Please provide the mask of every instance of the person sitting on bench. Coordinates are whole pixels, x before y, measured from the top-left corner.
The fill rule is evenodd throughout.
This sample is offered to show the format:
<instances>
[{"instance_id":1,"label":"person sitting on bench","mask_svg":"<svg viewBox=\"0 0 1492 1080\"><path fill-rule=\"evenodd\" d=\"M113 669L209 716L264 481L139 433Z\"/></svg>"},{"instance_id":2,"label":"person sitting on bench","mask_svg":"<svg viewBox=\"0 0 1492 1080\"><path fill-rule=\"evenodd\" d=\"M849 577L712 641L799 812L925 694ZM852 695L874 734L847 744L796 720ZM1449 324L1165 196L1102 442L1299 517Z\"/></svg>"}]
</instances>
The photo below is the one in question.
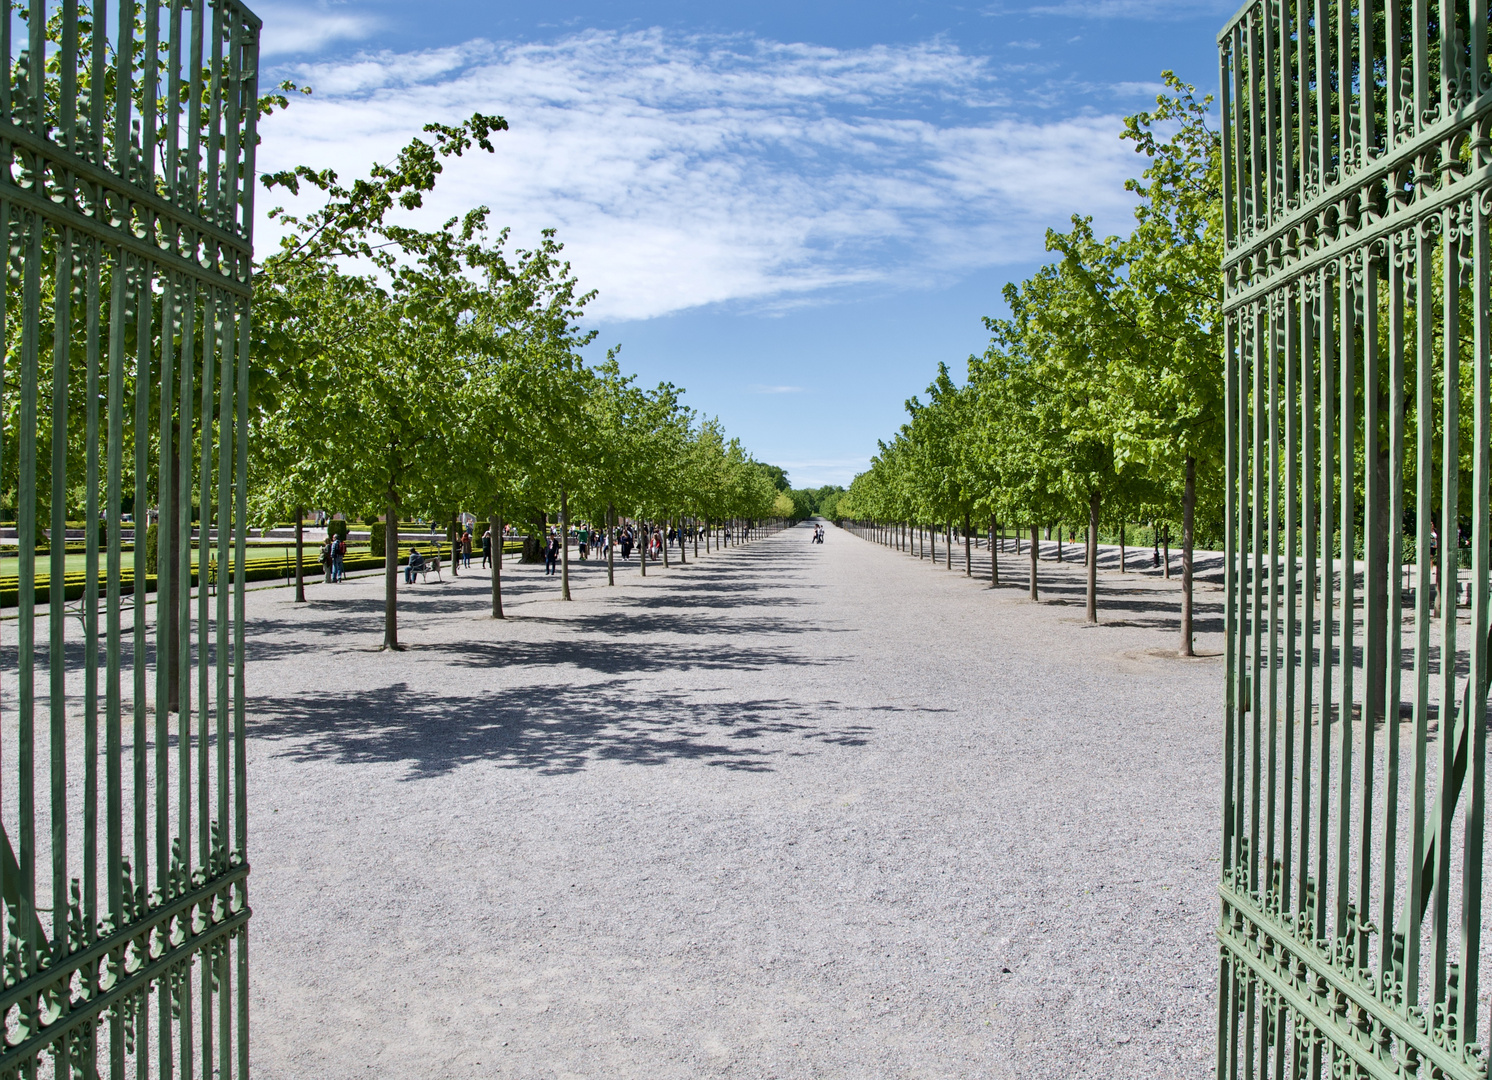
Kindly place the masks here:
<instances>
[{"instance_id":1,"label":"person sitting on bench","mask_svg":"<svg viewBox=\"0 0 1492 1080\"><path fill-rule=\"evenodd\" d=\"M425 558L417 548L412 548L409 555L405 575L405 581L407 585L412 585L415 579L415 575L425 569Z\"/></svg>"}]
</instances>

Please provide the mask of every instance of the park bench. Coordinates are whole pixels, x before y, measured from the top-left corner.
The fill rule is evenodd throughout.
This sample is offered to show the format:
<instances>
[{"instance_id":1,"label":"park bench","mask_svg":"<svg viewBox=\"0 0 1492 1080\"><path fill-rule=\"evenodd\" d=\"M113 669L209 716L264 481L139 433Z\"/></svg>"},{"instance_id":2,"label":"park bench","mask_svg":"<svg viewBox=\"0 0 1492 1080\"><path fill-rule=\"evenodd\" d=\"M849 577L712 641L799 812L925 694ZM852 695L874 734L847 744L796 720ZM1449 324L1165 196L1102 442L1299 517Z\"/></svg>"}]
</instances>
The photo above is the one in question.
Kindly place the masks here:
<instances>
[{"instance_id":1,"label":"park bench","mask_svg":"<svg viewBox=\"0 0 1492 1080\"><path fill-rule=\"evenodd\" d=\"M79 597L78 599L64 602L65 616L77 618L80 626L86 630L87 624L87 610L86 597ZM122 594L120 601L121 616L132 614L135 601L133 592ZM99 626L102 633L106 617L106 599L101 589L100 594L96 599Z\"/></svg>"},{"instance_id":2,"label":"park bench","mask_svg":"<svg viewBox=\"0 0 1492 1080\"><path fill-rule=\"evenodd\" d=\"M429 575L433 573L439 581L443 581L441 574L441 565L439 556L432 556L426 559L422 567L418 568L414 572L419 575L422 582L427 582Z\"/></svg>"}]
</instances>

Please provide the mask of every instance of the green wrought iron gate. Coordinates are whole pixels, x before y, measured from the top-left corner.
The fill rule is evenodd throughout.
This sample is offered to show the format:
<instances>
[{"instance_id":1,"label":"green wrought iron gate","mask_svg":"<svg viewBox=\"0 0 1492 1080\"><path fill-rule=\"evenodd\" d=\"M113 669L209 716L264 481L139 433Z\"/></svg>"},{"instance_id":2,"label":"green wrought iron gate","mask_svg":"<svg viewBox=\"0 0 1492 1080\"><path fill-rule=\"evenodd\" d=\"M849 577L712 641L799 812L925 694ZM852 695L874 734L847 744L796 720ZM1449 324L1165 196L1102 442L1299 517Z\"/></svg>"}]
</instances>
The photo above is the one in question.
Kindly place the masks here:
<instances>
[{"instance_id":1,"label":"green wrought iron gate","mask_svg":"<svg viewBox=\"0 0 1492 1080\"><path fill-rule=\"evenodd\" d=\"M1492 93L1487 0L1288 0L1247 5L1220 33L1227 357L1227 711L1222 832L1218 1076L1223 1077L1486 1077L1481 1025L1483 850L1488 645L1489 387L1492 172Z\"/></svg>"},{"instance_id":2,"label":"green wrought iron gate","mask_svg":"<svg viewBox=\"0 0 1492 1080\"><path fill-rule=\"evenodd\" d=\"M243 663L244 540L251 236L259 20L235 0L148 0L111 7L103 0L0 0L0 44L9 76L0 82L0 235L8 258L0 302L6 337L0 396L0 508L13 513L18 556L0 564L0 594L12 590L18 617L0 628L0 904L3 908L0 1077L247 1075L247 878Z\"/></svg>"}]
</instances>

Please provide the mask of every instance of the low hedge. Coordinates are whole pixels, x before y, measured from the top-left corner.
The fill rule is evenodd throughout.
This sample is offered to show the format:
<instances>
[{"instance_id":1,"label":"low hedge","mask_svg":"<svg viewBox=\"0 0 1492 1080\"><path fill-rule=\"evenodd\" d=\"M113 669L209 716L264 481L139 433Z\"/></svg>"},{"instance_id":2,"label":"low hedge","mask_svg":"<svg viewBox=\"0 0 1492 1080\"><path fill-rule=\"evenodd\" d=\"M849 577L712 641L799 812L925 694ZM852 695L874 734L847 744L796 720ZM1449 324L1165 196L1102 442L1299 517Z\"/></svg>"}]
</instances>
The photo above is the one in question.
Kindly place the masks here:
<instances>
[{"instance_id":1,"label":"low hedge","mask_svg":"<svg viewBox=\"0 0 1492 1080\"><path fill-rule=\"evenodd\" d=\"M294 578L294 561L283 558L269 559L248 559L245 563L246 580L250 582ZM19 601L19 583L15 576L0 577L0 607L16 607ZM87 579L83 573L69 573L64 579L64 599L71 600L83 597ZM348 555L344 560L344 571L382 568L384 560L367 555ZM46 574L37 574L34 590L35 603L46 603L50 598L50 583ZM121 574L121 590L126 595L134 593L133 572L127 568ZM148 574L146 580L146 593L156 591L157 575ZM107 583L101 578L99 584L100 597L104 595ZM193 571L192 585L198 584L200 573ZM312 563L306 569L314 572L318 564ZM219 584L231 585L231 579Z\"/></svg>"},{"instance_id":2,"label":"low hedge","mask_svg":"<svg viewBox=\"0 0 1492 1080\"><path fill-rule=\"evenodd\" d=\"M66 555L81 555L87 553L87 544L80 542L70 542L63 547ZM0 556L19 555L19 548L14 545L0 545ZM51 550L49 545L42 543L35 548L35 553L38 558L44 558L50 556ZM121 543L121 551L132 552L134 546L132 542ZM106 542L100 542L97 549L102 557L108 550Z\"/></svg>"},{"instance_id":3,"label":"low hedge","mask_svg":"<svg viewBox=\"0 0 1492 1080\"><path fill-rule=\"evenodd\" d=\"M384 522L376 522L370 528L369 553L379 557L383 556L386 534L386 526ZM504 551L510 553L521 551L523 547L523 541L510 539L504 542ZM427 540L423 542L425 547L438 546L443 553L449 553L450 540L448 535L445 540L432 543ZM473 542L473 557L479 556L481 548L479 536ZM408 543L405 532L416 533L416 530L406 530L401 527L401 543ZM420 546L418 542L412 546Z\"/></svg>"}]
</instances>

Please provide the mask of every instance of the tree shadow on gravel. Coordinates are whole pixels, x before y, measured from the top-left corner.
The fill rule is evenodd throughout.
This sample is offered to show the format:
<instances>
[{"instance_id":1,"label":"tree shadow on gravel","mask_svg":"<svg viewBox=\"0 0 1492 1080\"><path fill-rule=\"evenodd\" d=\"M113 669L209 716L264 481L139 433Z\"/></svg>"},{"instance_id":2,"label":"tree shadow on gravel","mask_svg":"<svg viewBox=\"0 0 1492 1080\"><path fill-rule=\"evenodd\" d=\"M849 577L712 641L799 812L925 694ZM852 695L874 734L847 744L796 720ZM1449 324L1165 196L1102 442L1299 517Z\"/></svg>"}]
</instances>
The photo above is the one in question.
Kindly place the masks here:
<instances>
[{"instance_id":1,"label":"tree shadow on gravel","mask_svg":"<svg viewBox=\"0 0 1492 1080\"><path fill-rule=\"evenodd\" d=\"M311 694L255 699L250 737L287 744L277 754L299 762L334 762L351 765L405 763L411 780L433 778L478 761L551 774L576 773L601 760L653 766L686 759L735 771L772 771L774 758L812 753L816 746L862 747L868 744L873 727L852 721L855 710L832 701L805 703L767 698L726 702L700 702L680 691L640 694L625 680L615 679L586 686L539 686L503 689L484 694L439 696L413 690L405 682L356 694ZM850 723L825 723L841 715ZM874 711L904 711L883 705Z\"/></svg>"},{"instance_id":2,"label":"tree shadow on gravel","mask_svg":"<svg viewBox=\"0 0 1492 1080\"><path fill-rule=\"evenodd\" d=\"M608 638L604 643L587 642L583 637L546 641L470 642L451 648L446 658L452 664L472 668L523 668L570 667L612 675L666 671L728 670L759 671L792 666L825 666L847 662L849 657L813 657L766 646L743 646L730 643L726 636L700 630L700 642L641 640L662 632L681 632L675 620L637 630L641 637L636 640ZM739 632L767 635L783 631L761 626ZM616 631L616 626L601 628Z\"/></svg>"},{"instance_id":3,"label":"tree shadow on gravel","mask_svg":"<svg viewBox=\"0 0 1492 1080\"><path fill-rule=\"evenodd\" d=\"M1114 575L1100 579L1098 594L1098 617L1101 625L1124 626L1179 633L1181 597L1178 581L1174 590L1159 584L1159 574L1135 574L1131 569L1133 585ZM1042 603L1054 606L1083 606L1086 602L1086 568L1079 562L1042 568L1038 581ZM1221 595L1208 590L1194 593L1193 630L1199 634L1224 632L1225 603ZM1024 591L1029 588L1029 567L1027 563L1023 573L1007 573L1002 569L1000 588Z\"/></svg>"}]
</instances>

